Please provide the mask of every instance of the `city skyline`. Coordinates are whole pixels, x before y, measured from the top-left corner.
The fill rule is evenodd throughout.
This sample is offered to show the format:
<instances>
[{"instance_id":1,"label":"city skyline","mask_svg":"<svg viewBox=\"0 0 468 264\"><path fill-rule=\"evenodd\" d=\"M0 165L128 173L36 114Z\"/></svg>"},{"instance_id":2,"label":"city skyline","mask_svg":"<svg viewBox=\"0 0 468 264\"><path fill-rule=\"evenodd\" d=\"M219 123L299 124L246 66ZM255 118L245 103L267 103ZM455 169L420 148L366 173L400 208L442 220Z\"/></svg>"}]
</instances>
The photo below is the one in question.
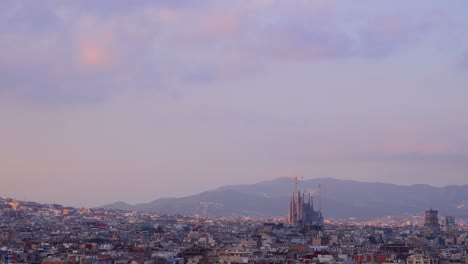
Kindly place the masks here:
<instances>
[{"instance_id":1,"label":"city skyline","mask_svg":"<svg viewBox=\"0 0 468 264\"><path fill-rule=\"evenodd\" d=\"M464 13L468 6L467 1L267 1L118 1L0 1L0 197L91 207L122 200L131 203L147 202L162 197L181 197L231 184L250 184L296 174L308 178L333 178L370 182L384 182L405 185L422 183L437 186L468 184L468 103L468 19Z\"/></svg>"}]
</instances>

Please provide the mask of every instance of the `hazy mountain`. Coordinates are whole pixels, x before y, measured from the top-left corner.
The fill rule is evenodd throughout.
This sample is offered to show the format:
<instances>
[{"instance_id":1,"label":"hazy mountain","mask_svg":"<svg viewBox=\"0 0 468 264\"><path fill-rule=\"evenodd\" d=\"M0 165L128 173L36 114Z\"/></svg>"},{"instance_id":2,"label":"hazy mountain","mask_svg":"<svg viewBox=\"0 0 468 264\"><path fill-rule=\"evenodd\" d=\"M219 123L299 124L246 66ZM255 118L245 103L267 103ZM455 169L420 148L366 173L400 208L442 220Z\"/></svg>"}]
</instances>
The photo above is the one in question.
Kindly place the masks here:
<instances>
[{"instance_id":1,"label":"hazy mountain","mask_svg":"<svg viewBox=\"0 0 468 264\"><path fill-rule=\"evenodd\" d=\"M102 206L99 208L106 209L125 210L133 210L134 208L133 206L122 201L119 201L117 202L103 206Z\"/></svg>"},{"instance_id":2,"label":"hazy mountain","mask_svg":"<svg viewBox=\"0 0 468 264\"><path fill-rule=\"evenodd\" d=\"M322 187L322 202L323 212L326 217L338 218L343 217L371 218L397 214L421 212L429 208L438 209L442 215L452 215L458 217L468 217L468 185L458 186L435 187L427 185L421 185L403 186L391 184L363 182L324 178L299 181L299 188L317 192L319 183ZM114 209L150 211L165 214L179 214L195 215L193 214L216 216L222 215L229 216L286 216L288 208L288 200L294 185L292 179L276 179L249 185L240 185L226 186L210 191L187 197L158 199L148 203L131 206L122 202L104 206L103 208ZM320 205L317 197L315 204L316 208Z\"/></svg>"}]
</instances>

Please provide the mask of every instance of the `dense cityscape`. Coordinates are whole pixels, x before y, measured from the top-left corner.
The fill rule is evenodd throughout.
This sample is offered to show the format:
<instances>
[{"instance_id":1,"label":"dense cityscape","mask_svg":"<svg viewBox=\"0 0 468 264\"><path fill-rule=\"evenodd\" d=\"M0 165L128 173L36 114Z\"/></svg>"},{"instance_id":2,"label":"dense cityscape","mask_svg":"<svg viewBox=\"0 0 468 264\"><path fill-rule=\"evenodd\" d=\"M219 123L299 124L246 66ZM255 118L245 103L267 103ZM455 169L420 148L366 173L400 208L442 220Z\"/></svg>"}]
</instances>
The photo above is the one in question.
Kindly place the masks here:
<instances>
[{"instance_id":1,"label":"dense cityscape","mask_svg":"<svg viewBox=\"0 0 468 264\"><path fill-rule=\"evenodd\" d=\"M468 0L71 0L0 0L0 264L463 264L468 262Z\"/></svg>"},{"instance_id":2,"label":"dense cityscape","mask_svg":"<svg viewBox=\"0 0 468 264\"><path fill-rule=\"evenodd\" d=\"M297 190L291 196L288 215L282 218L220 217L169 215L131 211L65 207L57 204L43 204L5 199L0 199L0 263L40 263L44 264L127 263L171 263L175 264L190 263L376 263L380 264L395 263L418 264L468 264L468 225L462 221L458 223L454 217L438 215L438 211L429 209L422 215L391 216L366 222L340 221L324 219L320 210L314 210L313 196Z\"/></svg>"}]
</instances>

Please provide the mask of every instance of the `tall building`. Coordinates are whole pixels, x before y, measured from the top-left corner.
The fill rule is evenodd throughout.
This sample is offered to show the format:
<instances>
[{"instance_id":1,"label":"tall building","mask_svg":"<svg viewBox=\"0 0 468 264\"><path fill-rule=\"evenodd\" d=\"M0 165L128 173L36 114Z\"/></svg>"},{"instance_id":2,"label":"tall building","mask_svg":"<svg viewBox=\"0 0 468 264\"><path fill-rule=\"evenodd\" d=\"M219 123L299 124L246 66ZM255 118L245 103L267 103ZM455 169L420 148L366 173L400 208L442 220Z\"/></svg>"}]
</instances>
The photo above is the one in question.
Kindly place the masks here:
<instances>
[{"instance_id":1,"label":"tall building","mask_svg":"<svg viewBox=\"0 0 468 264\"><path fill-rule=\"evenodd\" d=\"M300 190L295 190L290 198L289 212L287 220L288 224L300 227L307 227L319 230L323 230L323 221L322 212L314 210L313 198L311 194L302 192L302 194Z\"/></svg>"},{"instance_id":2,"label":"tall building","mask_svg":"<svg viewBox=\"0 0 468 264\"><path fill-rule=\"evenodd\" d=\"M438 212L439 211L430 209L425 211L425 217L424 226L426 234L426 236L430 237L434 237L440 234L441 231L439 222L438 217Z\"/></svg>"},{"instance_id":3,"label":"tall building","mask_svg":"<svg viewBox=\"0 0 468 264\"><path fill-rule=\"evenodd\" d=\"M441 216L439 220L440 227L442 231L455 231L457 228L456 221L455 223L455 218L452 216Z\"/></svg>"}]
</instances>

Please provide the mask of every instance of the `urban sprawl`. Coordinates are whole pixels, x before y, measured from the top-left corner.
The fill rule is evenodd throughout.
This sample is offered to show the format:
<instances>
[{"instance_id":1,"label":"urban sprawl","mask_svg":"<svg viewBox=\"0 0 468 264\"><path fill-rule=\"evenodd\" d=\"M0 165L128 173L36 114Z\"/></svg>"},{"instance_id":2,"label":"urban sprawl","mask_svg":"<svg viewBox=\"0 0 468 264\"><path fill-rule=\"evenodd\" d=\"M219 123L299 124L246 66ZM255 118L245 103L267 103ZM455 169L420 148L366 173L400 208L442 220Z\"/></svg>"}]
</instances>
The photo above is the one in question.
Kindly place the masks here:
<instances>
[{"instance_id":1,"label":"urban sprawl","mask_svg":"<svg viewBox=\"0 0 468 264\"><path fill-rule=\"evenodd\" d=\"M297 190L291 195L289 214L283 218L219 217L165 215L133 211L75 208L52 204L42 204L0 198L0 263L84 264L89 263L123 264L144 263L286 263L367 263L448 264L468 264L468 227L462 219L456 222L454 217L439 215L437 211L430 209L415 216L388 217L367 222L335 221L323 218L321 210L314 210L313 197Z\"/></svg>"}]
</instances>

